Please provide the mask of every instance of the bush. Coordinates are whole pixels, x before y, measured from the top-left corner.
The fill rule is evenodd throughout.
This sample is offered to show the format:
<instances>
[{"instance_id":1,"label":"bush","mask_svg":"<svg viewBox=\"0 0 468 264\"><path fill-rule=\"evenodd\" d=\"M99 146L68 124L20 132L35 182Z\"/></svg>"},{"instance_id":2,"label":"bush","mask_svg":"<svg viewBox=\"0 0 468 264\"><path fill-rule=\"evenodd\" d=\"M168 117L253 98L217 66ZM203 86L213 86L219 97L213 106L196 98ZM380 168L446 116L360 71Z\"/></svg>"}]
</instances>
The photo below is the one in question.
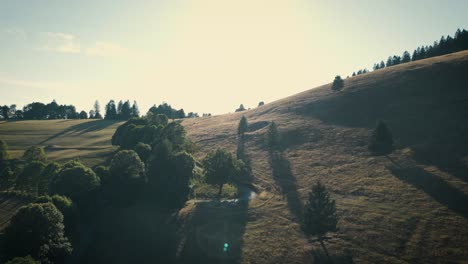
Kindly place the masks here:
<instances>
[{"instance_id":1,"label":"bush","mask_svg":"<svg viewBox=\"0 0 468 264\"><path fill-rule=\"evenodd\" d=\"M4 264L40 264L39 262L35 260L30 256L29 255L25 257L16 257L9 261Z\"/></svg>"},{"instance_id":2,"label":"bush","mask_svg":"<svg viewBox=\"0 0 468 264\"><path fill-rule=\"evenodd\" d=\"M13 187L16 181L16 175L13 170L9 167L7 167L3 169L0 174L0 190L8 190Z\"/></svg>"},{"instance_id":3,"label":"bush","mask_svg":"<svg viewBox=\"0 0 468 264\"><path fill-rule=\"evenodd\" d=\"M332 89L332 90L337 91L341 90L344 86L344 82L340 75L337 75L334 80L333 82Z\"/></svg>"},{"instance_id":4,"label":"bush","mask_svg":"<svg viewBox=\"0 0 468 264\"><path fill-rule=\"evenodd\" d=\"M32 146L25 151L22 157L22 159L26 161L27 162L37 161L44 162L44 163L47 162L47 157L42 147Z\"/></svg>"},{"instance_id":5,"label":"bush","mask_svg":"<svg viewBox=\"0 0 468 264\"><path fill-rule=\"evenodd\" d=\"M6 142L4 140L0 140L0 164L3 163L1 162L10 158L8 150L8 146Z\"/></svg>"},{"instance_id":6,"label":"bush","mask_svg":"<svg viewBox=\"0 0 468 264\"><path fill-rule=\"evenodd\" d=\"M386 125L381 119L377 124L376 127L372 133L372 134L368 147L372 154L377 155L385 155L391 153L393 150L393 139L392 135L390 131Z\"/></svg>"},{"instance_id":7,"label":"bush","mask_svg":"<svg viewBox=\"0 0 468 264\"><path fill-rule=\"evenodd\" d=\"M85 166L78 162L74 167L66 166L60 172L57 176L51 187L52 193L57 194L64 195L69 197L80 205L80 203L86 203L90 198L90 194L97 189L100 185L100 180L93 171L89 168Z\"/></svg>"},{"instance_id":8,"label":"bush","mask_svg":"<svg viewBox=\"0 0 468 264\"><path fill-rule=\"evenodd\" d=\"M42 204L31 204L21 207L18 211L12 218L10 224L5 231L5 244L7 257L22 256L30 255L34 258L38 259L43 263L63 263L65 257L71 253L72 249L71 245L68 240L64 235L63 214L51 203L44 203Z\"/></svg>"}]
</instances>

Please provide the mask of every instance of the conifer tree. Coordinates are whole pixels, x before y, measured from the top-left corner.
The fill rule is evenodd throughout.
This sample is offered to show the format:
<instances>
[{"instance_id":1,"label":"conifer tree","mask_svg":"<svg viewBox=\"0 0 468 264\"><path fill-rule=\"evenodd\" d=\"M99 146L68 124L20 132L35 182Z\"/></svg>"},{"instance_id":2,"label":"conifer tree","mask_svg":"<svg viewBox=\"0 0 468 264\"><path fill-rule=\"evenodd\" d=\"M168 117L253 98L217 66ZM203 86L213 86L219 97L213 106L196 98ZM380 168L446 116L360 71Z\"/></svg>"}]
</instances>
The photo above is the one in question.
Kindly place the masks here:
<instances>
[{"instance_id":1,"label":"conifer tree","mask_svg":"<svg viewBox=\"0 0 468 264\"><path fill-rule=\"evenodd\" d=\"M330 261L329 253L323 242L324 236L329 232L337 232L337 222L338 218L336 212L335 200L331 199L329 194L325 187L319 181L313 186L312 190L309 194L308 202L305 206L303 216L303 227L304 231L307 236L316 236Z\"/></svg>"}]
</instances>

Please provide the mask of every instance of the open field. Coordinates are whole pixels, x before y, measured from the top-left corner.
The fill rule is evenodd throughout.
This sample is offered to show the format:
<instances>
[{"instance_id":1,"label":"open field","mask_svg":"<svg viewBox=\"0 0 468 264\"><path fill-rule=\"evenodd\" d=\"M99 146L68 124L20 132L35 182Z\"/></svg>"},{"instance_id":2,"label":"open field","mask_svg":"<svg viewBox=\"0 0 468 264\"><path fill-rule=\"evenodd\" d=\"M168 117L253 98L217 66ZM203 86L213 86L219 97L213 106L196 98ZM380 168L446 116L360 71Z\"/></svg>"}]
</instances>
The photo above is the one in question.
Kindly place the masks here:
<instances>
[{"instance_id":1,"label":"open field","mask_svg":"<svg viewBox=\"0 0 468 264\"><path fill-rule=\"evenodd\" d=\"M453 54L404 64L347 79L342 92L332 92L329 84L244 112L182 121L189 138L197 144L196 158L201 159L208 152L219 147L226 148L235 153L237 142L237 125L242 115L246 116L250 125L246 138L246 154L250 158L253 171L251 182L259 191L257 198L245 203L218 206L189 202L178 214L180 239L175 250L178 258L185 263L310 263L314 256L322 253L318 243L310 243L300 230L299 219L302 206L312 185L319 180L327 186L336 201L339 219L339 230L325 241L331 254L335 257L351 254L356 263L468 263L468 106L468 51ZM50 159L59 161L79 156L88 165L99 164L116 149L110 145L110 139L118 123L107 121L56 120L52 121L27 121L0 123L0 138L5 139L17 157L30 145L45 146ZM367 152L367 143L373 127L378 119L384 119L396 139L397 150L387 157L374 157ZM270 121L276 121L283 138L284 152L278 157L270 157L264 142L267 127ZM223 253L221 249L224 243L229 243L230 251ZM126 226L128 234L132 234L133 226ZM129 219L138 214L131 211Z\"/></svg>"},{"instance_id":2,"label":"open field","mask_svg":"<svg viewBox=\"0 0 468 264\"><path fill-rule=\"evenodd\" d=\"M36 145L44 147L49 159L62 162L74 158L80 158L85 165L92 166L99 164L106 160L117 148L111 145L111 137L120 123L115 121L103 120L25 120L27 121L0 122L0 138L6 141L9 146L13 158L21 157L25 149L31 146Z\"/></svg>"}]
</instances>

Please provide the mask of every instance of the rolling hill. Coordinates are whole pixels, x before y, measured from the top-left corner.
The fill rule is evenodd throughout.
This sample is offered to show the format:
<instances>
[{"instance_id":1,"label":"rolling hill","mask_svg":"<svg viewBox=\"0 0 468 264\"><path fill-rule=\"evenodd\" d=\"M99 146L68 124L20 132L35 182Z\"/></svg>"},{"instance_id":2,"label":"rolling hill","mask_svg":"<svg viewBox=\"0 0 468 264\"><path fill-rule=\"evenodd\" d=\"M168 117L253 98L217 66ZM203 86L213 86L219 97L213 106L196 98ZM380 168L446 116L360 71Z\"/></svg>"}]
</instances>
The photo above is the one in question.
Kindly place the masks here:
<instances>
[{"instance_id":1,"label":"rolling hill","mask_svg":"<svg viewBox=\"0 0 468 264\"><path fill-rule=\"evenodd\" d=\"M85 164L89 166L93 166L101 163L113 153L117 148L111 145L111 138L116 129L121 123L115 121L105 120L26 120L24 121L0 122L0 138L6 141L9 146L10 152L14 158L21 157L24 150L31 146L36 145L44 147L49 159L62 162L74 158L79 158Z\"/></svg>"},{"instance_id":2,"label":"rolling hill","mask_svg":"<svg viewBox=\"0 0 468 264\"><path fill-rule=\"evenodd\" d=\"M329 84L244 112L199 119L190 119L183 121L189 136L200 148L199 159L208 151L221 147L236 151L236 127L242 115L246 116L251 127L247 136L246 151L251 160L253 171L253 183L260 189L259 199L250 202L241 231L242 251L239 257L243 263L309 263L312 253L321 251L317 245L309 243L300 230L298 220L300 209L313 183L319 180L328 187L337 204L340 230L326 242L335 256L349 251L357 263L419 263L468 262L468 141L468 51L399 65L346 79L342 92L333 92ZM367 143L377 119L384 119L397 142L397 150L388 157L373 157L367 150ZM264 140L269 121L277 122L286 147L281 160L270 163Z\"/></svg>"},{"instance_id":3,"label":"rolling hill","mask_svg":"<svg viewBox=\"0 0 468 264\"><path fill-rule=\"evenodd\" d=\"M346 79L342 92L332 92L330 83L245 112L183 120L189 137L197 146L195 156L200 159L208 152L220 147L236 152L237 142L237 126L242 114L248 118L249 130L246 136L246 153L251 162L252 176L248 183L258 188L258 196L246 204L215 206L209 204L189 202L178 214L180 240L176 250L178 259L184 263L309 263L313 257L322 254L318 243L310 242L301 231L299 224L300 211L310 188L318 180L327 186L336 201L339 219L339 231L329 236L326 243L331 255L337 258L351 254L356 263L468 263L468 98L468 51L448 55L399 65ZM50 158L61 161L78 156L89 165L99 164L116 149L110 145L110 138L119 123L107 121L57 121L24 121L0 123L0 138L5 139L17 157L29 145L44 145ZM382 118L392 131L398 149L388 156L372 156L367 150L367 143L375 123ZM276 122L282 135L284 149L280 158L272 160L265 145L265 134L270 121ZM231 247L226 253L221 250L226 242ZM12 211L10 202L6 210ZM129 233L135 229L128 227Z\"/></svg>"}]
</instances>

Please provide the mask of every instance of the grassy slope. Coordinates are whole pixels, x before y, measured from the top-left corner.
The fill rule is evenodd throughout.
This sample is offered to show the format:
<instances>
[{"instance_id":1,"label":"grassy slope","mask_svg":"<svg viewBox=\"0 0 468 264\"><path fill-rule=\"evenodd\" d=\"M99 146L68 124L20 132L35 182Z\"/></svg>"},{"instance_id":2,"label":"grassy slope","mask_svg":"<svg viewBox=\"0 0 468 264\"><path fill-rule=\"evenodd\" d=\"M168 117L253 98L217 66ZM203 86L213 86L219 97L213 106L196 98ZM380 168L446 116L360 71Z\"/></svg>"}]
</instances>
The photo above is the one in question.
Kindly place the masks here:
<instances>
[{"instance_id":1,"label":"grassy slope","mask_svg":"<svg viewBox=\"0 0 468 264\"><path fill-rule=\"evenodd\" d=\"M110 140L115 130L120 123L114 121L102 120L45 120L37 121L30 120L26 121L0 122L0 138L5 140L8 144L13 157L20 157L26 148L33 145L44 146L48 156L51 160L62 161L78 157L88 166L92 166L100 163L106 159L117 147L112 146Z\"/></svg>"},{"instance_id":2,"label":"grassy slope","mask_svg":"<svg viewBox=\"0 0 468 264\"><path fill-rule=\"evenodd\" d=\"M345 80L345 89L338 93L332 93L328 84L246 112L183 121L189 136L199 147L196 157L201 158L209 151L217 147L226 147L235 153L237 124L242 114L246 115L252 128L247 136L246 151L252 161L253 183L259 188L260 196L246 204L221 207L190 203L179 213L182 238L177 249L177 255L187 263L232 262L255 263L310 263L311 255L320 251L317 245L309 243L300 230L298 223L299 208L306 198L308 189L318 179L328 186L337 202L340 231L326 242L332 255L337 255L346 249L350 250L356 262L384 263L442 262L460 260L468 261L468 224L466 210L468 187L464 172L466 165L461 162L449 167L413 159L413 155L419 146L435 144L450 149L456 160L467 156L466 128L468 94L466 74L468 70L468 51L455 54L397 66ZM6 140L17 157L24 149L35 144L46 146L50 159L62 160L79 156L90 165L98 164L115 149L110 144L110 138L118 124L106 121L55 120L51 121L27 121L0 123L0 137ZM366 143L377 118L386 119L398 142L399 149L389 157L403 168L388 168L393 163L385 157L370 157L366 150ZM283 156L271 165L263 141L267 123L273 120L278 123L287 144ZM222 245L227 242L231 250L222 254ZM17 201L9 200L8 206Z\"/></svg>"},{"instance_id":3,"label":"grassy slope","mask_svg":"<svg viewBox=\"0 0 468 264\"><path fill-rule=\"evenodd\" d=\"M232 219L232 215L246 215L241 227L233 227L238 237L236 241L243 246L238 258L245 263L310 263L311 254L320 251L317 245L310 244L301 232L298 223L299 209L313 183L319 180L327 185L336 201L340 218L339 232L328 240L329 249L334 255L349 249L356 262L393 263L468 261L468 173L467 154L468 84L468 51L409 63L346 79L344 91L332 93L329 84L245 112L184 121L189 137L201 147L197 154L198 158L216 147L224 147L236 152L236 128L241 115L245 115L253 126L247 140L247 153L252 160L254 183L262 192L260 199L250 202L247 208L226 209L224 213L219 212L215 218L206 216L202 218L205 225L213 222L212 228L216 229L216 221ZM368 154L366 144L377 119L384 119L393 132L399 148L389 157L401 167L396 167L387 157L373 157ZM266 130L265 124L270 121L277 121L287 146L282 158L271 165L263 141ZM451 162L442 165L427 159L414 159L426 154L420 150L429 147L441 155L434 160L446 158ZM193 210L205 210L201 207Z\"/></svg>"}]
</instances>

